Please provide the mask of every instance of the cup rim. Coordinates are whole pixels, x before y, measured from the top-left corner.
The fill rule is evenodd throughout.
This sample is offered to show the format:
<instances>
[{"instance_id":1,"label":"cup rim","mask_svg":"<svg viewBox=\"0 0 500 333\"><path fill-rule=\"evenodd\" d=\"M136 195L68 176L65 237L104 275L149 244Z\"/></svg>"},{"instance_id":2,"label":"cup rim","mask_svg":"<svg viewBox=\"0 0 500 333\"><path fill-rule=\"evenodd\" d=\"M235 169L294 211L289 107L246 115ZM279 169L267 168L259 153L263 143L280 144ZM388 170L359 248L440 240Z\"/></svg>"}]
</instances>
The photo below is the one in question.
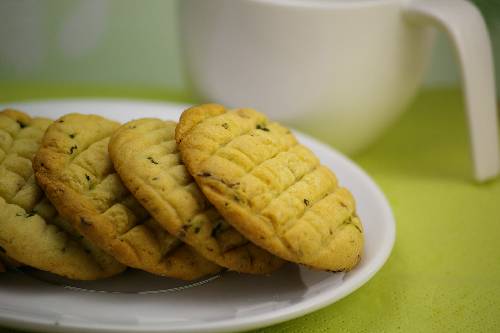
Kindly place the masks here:
<instances>
[{"instance_id":1,"label":"cup rim","mask_svg":"<svg viewBox=\"0 0 500 333\"><path fill-rule=\"evenodd\" d=\"M320 1L314 0L252 0L246 0L249 2L257 3L257 4L269 6L279 7L302 8L310 8L312 9L317 8L322 9L345 8L368 7L379 5L384 5L398 3L403 3L410 0L340 0L333 0L329 1L323 0Z\"/></svg>"}]
</instances>

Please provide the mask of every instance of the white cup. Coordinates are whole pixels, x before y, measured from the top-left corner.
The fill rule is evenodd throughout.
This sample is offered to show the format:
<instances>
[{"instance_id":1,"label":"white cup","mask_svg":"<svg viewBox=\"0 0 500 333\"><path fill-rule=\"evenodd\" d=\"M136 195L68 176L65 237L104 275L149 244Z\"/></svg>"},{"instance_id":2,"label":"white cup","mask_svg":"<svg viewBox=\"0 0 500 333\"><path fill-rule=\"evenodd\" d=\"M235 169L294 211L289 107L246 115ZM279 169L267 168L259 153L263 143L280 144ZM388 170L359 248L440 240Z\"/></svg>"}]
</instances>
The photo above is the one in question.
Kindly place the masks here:
<instances>
[{"instance_id":1,"label":"white cup","mask_svg":"<svg viewBox=\"0 0 500 333\"><path fill-rule=\"evenodd\" d=\"M456 48L462 72L465 99L470 127L471 142L476 178L480 181L496 176L499 166L494 78L490 41L482 17L474 6L462 0L184 0L180 4L181 38L188 75L194 90L203 100L217 102L233 107L253 107L276 119L309 131L347 153L357 152L372 142L405 108L415 94L430 54L435 26L446 31Z\"/></svg>"}]
</instances>

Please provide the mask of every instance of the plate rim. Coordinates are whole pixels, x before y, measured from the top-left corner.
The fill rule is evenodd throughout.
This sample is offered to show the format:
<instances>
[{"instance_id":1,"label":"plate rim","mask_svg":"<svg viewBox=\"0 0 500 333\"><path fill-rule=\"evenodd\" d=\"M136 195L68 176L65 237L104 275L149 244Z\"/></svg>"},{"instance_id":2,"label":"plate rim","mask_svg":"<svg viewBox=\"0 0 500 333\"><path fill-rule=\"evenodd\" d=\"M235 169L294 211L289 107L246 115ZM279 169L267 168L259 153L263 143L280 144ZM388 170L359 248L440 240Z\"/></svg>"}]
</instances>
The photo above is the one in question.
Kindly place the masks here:
<instances>
[{"instance_id":1,"label":"plate rim","mask_svg":"<svg viewBox=\"0 0 500 333\"><path fill-rule=\"evenodd\" d=\"M56 332L125 332L130 333L149 332L153 333L162 332L223 332L248 330L272 325L305 315L336 302L357 290L367 282L384 266L391 254L394 246L396 234L396 222L389 202L385 195L373 178L362 168L348 157L334 148L318 139L297 130L292 131L307 141L312 142L323 151L327 151L345 164L362 178L361 182L368 186L382 204L380 207L383 219L389 227L379 253L372 260L366 268L366 272L358 275L344 283L341 288L334 288L291 306L263 313L211 322L189 324L178 327L168 328L169 322L141 323L136 326L126 326L122 324L102 324L88 325L76 323L60 323L52 321L48 322L38 318L31 319L24 314L14 315L3 314L0 310L0 324L16 328L40 331L49 330ZM147 105L157 107L179 108L188 106L189 103L138 99L110 98L62 98L60 99L38 99L0 103L0 108L24 105L57 104L68 103L72 104L91 103L99 103L111 105L118 103L129 103L137 105Z\"/></svg>"}]
</instances>

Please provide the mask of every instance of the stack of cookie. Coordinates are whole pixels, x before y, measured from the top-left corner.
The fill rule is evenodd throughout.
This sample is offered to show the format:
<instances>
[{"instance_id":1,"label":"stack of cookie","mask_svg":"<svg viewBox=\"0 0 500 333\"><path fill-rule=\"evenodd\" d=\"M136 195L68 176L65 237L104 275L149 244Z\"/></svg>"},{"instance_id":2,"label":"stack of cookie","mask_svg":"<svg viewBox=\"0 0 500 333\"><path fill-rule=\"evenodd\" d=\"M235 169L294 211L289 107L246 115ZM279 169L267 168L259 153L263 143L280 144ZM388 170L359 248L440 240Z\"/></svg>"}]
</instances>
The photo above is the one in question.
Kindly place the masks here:
<instances>
[{"instance_id":1,"label":"stack of cookie","mask_svg":"<svg viewBox=\"0 0 500 333\"><path fill-rule=\"evenodd\" d=\"M74 279L95 279L108 277L122 272L127 266L172 278L192 280L227 269L243 273L266 274L278 269L286 260L322 270L348 271L359 262L363 244L362 226L356 214L354 199L348 190L339 186L335 175L318 161L312 152L300 144L289 130L251 109L228 110L219 105L207 104L185 110L178 123L151 118L135 120L122 125L95 115L68 114L55 121L30 117L18 111L8 110L0 112L0 246L3 253L0 262L10 260Z\"/></svg>"}]
</instances>

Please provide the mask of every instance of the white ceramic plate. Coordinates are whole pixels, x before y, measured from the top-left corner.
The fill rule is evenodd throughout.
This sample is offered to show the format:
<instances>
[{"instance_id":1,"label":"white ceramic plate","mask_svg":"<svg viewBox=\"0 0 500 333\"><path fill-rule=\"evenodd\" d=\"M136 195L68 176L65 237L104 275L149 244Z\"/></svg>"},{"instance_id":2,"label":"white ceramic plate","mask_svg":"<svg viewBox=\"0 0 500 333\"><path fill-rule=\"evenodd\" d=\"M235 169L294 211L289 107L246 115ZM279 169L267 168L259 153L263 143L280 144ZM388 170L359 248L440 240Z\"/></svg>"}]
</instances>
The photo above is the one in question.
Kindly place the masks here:
<instances>
[{"instance_id":1,"label":"white ceramic plate","mask_svg":"<svg viewBox=\"0 0 500 333\"><path fill-rule=\"evenodd\" d=\"M381 191L369 176L351 161L330 147L300 133L296 133L300 141L314 151L324 163L335 171L341 183L352 191L357 201L358 212L364 225L366 241L363 258L355 269L347 273L331 273L314 271L291 264L268 276L255 276L233 273L224 273L199 282L190 284L154 276L137 271L130 271L120 276L108 280L96 282L81 282L67 281L49 274L28 270L0 274L0 325L24 329L63 332L214 332L245 330L273 324L300 316L330 304L351 293L370 279L383 266L391 251L395 236L395 223L389 204ZM122 121L142 117L154 117L177 120L185 105L119 100L60 100L25 103L18 103L0 106L16 107L30 114L55 118L69 112L94 113Z\"/></svg>"}]
</instances>

